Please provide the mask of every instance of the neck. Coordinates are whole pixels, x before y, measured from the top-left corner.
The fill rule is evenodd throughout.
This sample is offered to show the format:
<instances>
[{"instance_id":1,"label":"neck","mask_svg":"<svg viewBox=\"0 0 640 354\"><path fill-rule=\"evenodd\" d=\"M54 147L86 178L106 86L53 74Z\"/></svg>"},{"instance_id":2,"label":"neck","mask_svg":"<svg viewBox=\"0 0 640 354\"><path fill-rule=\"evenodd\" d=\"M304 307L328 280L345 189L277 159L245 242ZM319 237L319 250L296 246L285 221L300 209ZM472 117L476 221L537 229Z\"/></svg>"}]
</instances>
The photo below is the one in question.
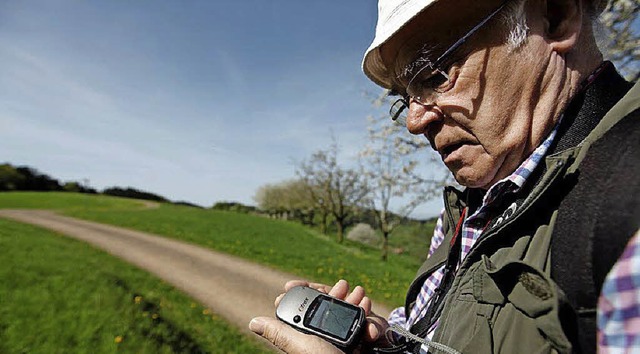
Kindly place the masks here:
<instances>
[{"instance_id":1,"label":"neck","mask_svg":"<svg viewBox=\"0 0 640 354\"><path fill-rule=\"evenodd\" d=\"M579 92L581 85L602 61L602 57L598 50L593 50L591 46L585 44L582 51L576 49L562 56L554 51L549 52L547 63L541 63L542 67L538 78L527 87L530 92L530 101L521 105L523 109L528 109L532 127L526 153L530 154L546 137L556 124L574 96Z\"/></svg>"},{"instance_id":2,"label":"neck","mask_svg":"<svg viewBox=\"0 0 640 354\"><path fill-rule=\"evenodd\" d=\"M550 50L541 43L534 43L530 49L538 52L548 50L547 60L542 62L538 61L542 56L524 52L516 54L520 56L522 65L530 65L533 76L524 79L526 83L522 87L523 93L520 101L513 105L514 109L512 115L522 121L522 129L528 129L529 133L525 143L511 153L519 155L511 164L503 164L495 177L485 188L489 187L510 174L541 144L558 122L562 114L579 90L581 84L597 67L601 61L601 56L589 56L583 53L573 53L562 55Z\"/></svg>"}]
</instances>

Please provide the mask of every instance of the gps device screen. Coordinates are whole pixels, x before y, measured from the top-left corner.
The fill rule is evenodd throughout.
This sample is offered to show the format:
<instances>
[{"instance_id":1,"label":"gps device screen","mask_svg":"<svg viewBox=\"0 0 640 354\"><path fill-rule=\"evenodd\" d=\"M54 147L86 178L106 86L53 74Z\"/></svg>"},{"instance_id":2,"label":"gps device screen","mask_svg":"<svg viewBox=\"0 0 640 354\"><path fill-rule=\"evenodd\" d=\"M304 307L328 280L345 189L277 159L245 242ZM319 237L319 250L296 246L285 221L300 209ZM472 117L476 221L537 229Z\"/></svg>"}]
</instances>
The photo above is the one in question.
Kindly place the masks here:
<instances>
[{"instance_id":1,"label":"gps device screen","mask_svg":"<svg viewBox=\"0 0 640 354\"><path fill-rule=\"evenodd\" d=\"M354 322L358 317L358 313L356 309L350 308L339 302L333 301L332 298L322 296L317 298L316 304L310 310L309 316L306 320L308 326L322 332L330 334L343 340L348 338Z\"/></svg>"}]
</instances>

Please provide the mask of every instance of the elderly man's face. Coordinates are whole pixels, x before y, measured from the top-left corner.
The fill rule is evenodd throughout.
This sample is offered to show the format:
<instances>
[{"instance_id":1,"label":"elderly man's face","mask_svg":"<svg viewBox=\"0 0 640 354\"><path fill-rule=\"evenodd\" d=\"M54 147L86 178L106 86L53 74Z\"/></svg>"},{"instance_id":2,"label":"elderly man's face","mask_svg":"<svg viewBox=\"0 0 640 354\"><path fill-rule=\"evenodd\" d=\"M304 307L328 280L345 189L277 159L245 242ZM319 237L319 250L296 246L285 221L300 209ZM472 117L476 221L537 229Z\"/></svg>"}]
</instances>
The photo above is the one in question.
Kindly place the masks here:
<instances>
[{"instance_id":1,"label":"elderly man's face","mask_svg":"<svg viewBox=\"0 0 640 354\"><path fill-rule=\"evenodd\" d=\"M406 124L410 132L425 135L459 183L468 187L487 188L514 171L542 141L553 125L553 117L536 111L535 104L544 83L544 78L551 52L540 37L530 36L525 45L516 51L504 43L508 32L494 21L469 40L469 45L448 71L453 80L449 90L439 95L432 104L421 104L412 99ZM383 48L383 57L395 52L394 66L400 69L416 59L416 43L436 43L440 40L450 44L461 31L450 31L432 32L425 37L417 30L414 35L409 35L395 48ZM400 78L397 83L400 88L407 84L407 80Z\"/></svg>"}]
</instances>

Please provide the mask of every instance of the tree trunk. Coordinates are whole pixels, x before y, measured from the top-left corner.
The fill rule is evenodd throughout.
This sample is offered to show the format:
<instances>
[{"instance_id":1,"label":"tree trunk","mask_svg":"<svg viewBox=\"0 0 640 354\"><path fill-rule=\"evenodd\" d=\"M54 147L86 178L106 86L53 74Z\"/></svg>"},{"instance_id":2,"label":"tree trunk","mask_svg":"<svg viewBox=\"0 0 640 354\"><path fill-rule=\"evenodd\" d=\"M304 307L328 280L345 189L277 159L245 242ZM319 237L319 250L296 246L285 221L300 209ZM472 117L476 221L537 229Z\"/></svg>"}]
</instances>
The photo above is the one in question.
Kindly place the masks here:
<instances>
[{"instance_id":1,"label":"tree trunk","mask_svg":"<svg viewBox=\"0 0 640 354\"><path fill-rule=\"evenodd\" d=\"M342 243L344 239L344 224L343 220L336 220L337 228L337 241L338 243Z\"/></svg>"},{"instance_id":2,"label":"tree trunk","mask_svg":"<svg viewBox=\"0 0 640 354\"><path fill-rule=\"evenodd\" d=\"M322 212L321 230L322 234L327 234L327 221L328 215L326 212Z\"/></svg>"},{"instance_id":3,"label":"tree trunk","mask_svg":"<svg viewBox=\"0 0 640 354\"><path fill-rule=\"evenodd\" d=\"M382 261L384 261L386 262L388 258L388 239L389 233L387 232L383 232L383 236L382 255Z\"/></svg>"},{"instance_id":4,"label":"tree trunk","mask_svg":"<svg viewBox=\"0 0 640 354\"><path fill-rule=\"evenodd\" d=\"M315 216L315 211L313 210L309 210L307 214L307 224L311 226L311 227L315 226L314 220Z\"/></svg>"}]
</instances>

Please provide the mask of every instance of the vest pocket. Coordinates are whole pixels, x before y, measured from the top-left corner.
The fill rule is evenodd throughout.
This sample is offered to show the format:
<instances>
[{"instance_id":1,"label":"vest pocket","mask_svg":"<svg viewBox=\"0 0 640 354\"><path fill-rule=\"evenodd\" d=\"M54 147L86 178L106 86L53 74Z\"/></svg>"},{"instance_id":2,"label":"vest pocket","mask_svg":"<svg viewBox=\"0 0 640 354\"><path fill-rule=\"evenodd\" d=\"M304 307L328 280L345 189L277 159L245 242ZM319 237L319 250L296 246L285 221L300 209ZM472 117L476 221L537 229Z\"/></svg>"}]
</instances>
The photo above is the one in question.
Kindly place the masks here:
<instances>
[{"instance_id":1,"label":"vest pocket","mask_svg":"<svg viewBox=\"0 0 640 354\"><path fill-rule=\"evenodd\" d=\"M477 304L476 317L486 319L486 329L476 328L479 335L486 336L485 331L490 333L492 344L492 352L507 353L571 353L571 346L562 329L558 315L558 310L561 300L555 284L545 273L521 261L515 261L509 262L499 267L495 266L488 257L483 256L478 266L473 273L473 294ZM469 346L469 352L473 352Z\"/></svg>"}]
</instances>

